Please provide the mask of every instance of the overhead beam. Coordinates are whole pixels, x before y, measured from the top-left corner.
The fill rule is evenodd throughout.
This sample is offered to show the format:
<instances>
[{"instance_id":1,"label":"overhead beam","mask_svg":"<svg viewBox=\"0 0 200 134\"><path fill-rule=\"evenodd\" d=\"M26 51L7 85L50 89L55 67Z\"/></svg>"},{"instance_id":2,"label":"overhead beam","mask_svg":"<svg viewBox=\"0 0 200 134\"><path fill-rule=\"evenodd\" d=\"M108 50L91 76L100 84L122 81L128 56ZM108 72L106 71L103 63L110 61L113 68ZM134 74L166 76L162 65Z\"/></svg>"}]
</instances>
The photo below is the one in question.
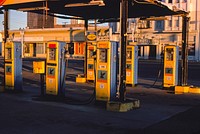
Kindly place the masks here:
<instances>
[{"instance_id":1,"label":"overhead beam","mask_svg":"<svg viewBox=\"0 0 200 134\"><path fill-rule=\"evenodd\" d=\"M16 9L19 11L28 12L29 11L42 10L49 10L49 8L45 7L35 7L31 8L22 8Z\"/></svg>"},{"instance_id":2,"label":"overhead beam","mask_svg":"<svg viewBox=\"0 0 200 134\"><path fill-rule=\"evenodd\" d=\"M78 3L66 4L65 7L77 7L90 6L105 6L105 2L104 4L103 0L92 0L88 3Z\"/></svg>"},{"instance_id":3,"label":"overhead beam","mask_svg":"<svg viewBox=\"0 0 200 134\"><path fill-rule=\"evenodd\" d=\"M147 18L140 18L140 20L154 21L161 20L168 20L168 18L166 17L151 17Z\"/></svg>"}]
</instances>

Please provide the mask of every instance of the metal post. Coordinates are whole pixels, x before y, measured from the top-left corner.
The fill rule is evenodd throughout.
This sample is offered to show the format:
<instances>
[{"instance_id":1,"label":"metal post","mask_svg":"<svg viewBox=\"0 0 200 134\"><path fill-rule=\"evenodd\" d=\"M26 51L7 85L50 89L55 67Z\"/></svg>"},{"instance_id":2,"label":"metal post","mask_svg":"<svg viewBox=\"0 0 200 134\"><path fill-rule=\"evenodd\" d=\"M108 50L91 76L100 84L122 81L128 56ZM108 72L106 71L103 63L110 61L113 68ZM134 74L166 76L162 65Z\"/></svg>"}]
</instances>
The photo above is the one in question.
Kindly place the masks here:
<instances>
[{"instance_id":1,"label":"metal post","mask_svg":"<svg viewBox=\"0 0 200 134\"><path fill-rule=\"evenodd\" d=\"M4 90L6 85L5 80L5 45L7 41L8 36L9 38L8 29L8 9L5 9L4 12Z\"/></svg>"},{"instance_id":2,"label":"metal post","mask_svg":"<svg viewBox=\"0 0 200 134\"><path fill-rule=\"evenodd\" d=\"M188 75L188 38L189 22L189 17L185 16L183 16L182 19L183 19L182 24L182 59L181 74L181 85L183 86L187 85Z\"/></svg>"},{"instance_id":3,"label":"metal post","mask_svg":"<svg viewBox=\"0 0 200 134\"><path fill-rule=\"evenodd\" d=\"M5 9L4 14L4 42L5 44L8 37L9 37L8 32L8 9Z\"/></svg>"},{"instance_id":4,"label":"metal post","mask_svg":"<svg viewBox=\"0 0 200 134\"><path fill-rule=\"evenodd\" d=\"M44 96L45 94L44 87L44 82L45 84L44 80L45 82L45 76L44 78L45 74L40 74L40 82L41 86L40 84L41 88L41 96Z\"/></svg>"},{"instance_id":5,"label":"metal post","mask_svg":"<svg viewBox=\"0 0 200 134\"><path fill-rule=\"evenodd\" d=\"M22 49L21 47L22 54L22 58L24 58L24 32L25 32L24 28L20 30L21 38Z\"/></svg>"},{"instance_id":6,"label":"metal post","mask_svg":"<svg viewBox=\"0 0 200 134\"><path fill-rule=\"evenodd\" d=\"M120 7L120 21L121 25L120 36L121 36L120 43L120 66L121 68L119 74L120 72L120 83L119 81L120 86L119 93L120 101L125 101L126 89L126 54L127 38L127 27L128 11L128 0L121 0Z\"/></svg>"},{"instance_id":7,"label":"metal post","mask_svg":"<svg viewBox=\"0 0 200 134\"><path fill-rule=\"evenodd\" d=\"M94 22L95 20L94 24L95 22L95 31L97 31L97 20L95 18Z\"/></svg>"},{"instance_id":8,"label":"metal post","mask_svg":"<svg viewBox=\"0 0 200 134\"><path fill-rule=\"evenodd\" d=\"M87 76L87 41L85 36L86 45L85 46L85 51L84 64L84 74L86 78ZM85 34L86 36L86 32L88 31L88 21L86 18L85 22L85 26L84 24L85 30Z\"/></svg>"}]
</instances>

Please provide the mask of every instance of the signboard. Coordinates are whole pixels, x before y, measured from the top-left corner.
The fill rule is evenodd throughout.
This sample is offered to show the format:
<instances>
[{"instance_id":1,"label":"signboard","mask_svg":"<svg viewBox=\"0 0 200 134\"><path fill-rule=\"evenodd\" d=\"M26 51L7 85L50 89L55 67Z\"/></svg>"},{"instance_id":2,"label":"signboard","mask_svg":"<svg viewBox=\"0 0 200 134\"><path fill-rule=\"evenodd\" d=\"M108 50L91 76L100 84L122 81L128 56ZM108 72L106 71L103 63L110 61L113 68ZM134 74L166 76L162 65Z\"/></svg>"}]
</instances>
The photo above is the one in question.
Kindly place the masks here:
<instances>
[{"instance_id":1,"label":"signboard","mask_svg":"<svg viewBox=\"0 0 200 134\"><path fill-rule=\"evenodd\" d=\"M110 40L109 33L109 29L101 29L97 31L97 41L109 41Z\"/></svg>"},{"instance_id":2,"label":"signboard","mask_svg":"<svg viewBox=\"0 0 200 134\"><path fill-rule=\"evenodd\" d=\"M44 38L42 37L24 37L24 40L23 41L28 42L33 42L40 41L44 41ZM13 41L22 41L22 39L22 37L14 37ZM1 42L1 38L0 40ZM0 35L0 37L1 37L1 36Z\"/></svg>"},{"instance_id":3,"label":"signboard","mask_svg":"<svg viewBox=\"0 0 200 134\"><path fill-rule=\"evenodd\" d=\"M96 41L97 37L96 35L96 31L87 31L86 34L86 38L88 42L92 42Z\"/></svg>"},{"instance_id":4,"label":"signboard","mask_svg":"<svg viewBox=\"0 0 200 134\"><path fill-rule=\"evenodd\" d=\"M101 41L109 41L110 40L109 29L100 29L97 31L87 31L86 34L86 38L88 42Z\"/></svg>"}]
</instances>

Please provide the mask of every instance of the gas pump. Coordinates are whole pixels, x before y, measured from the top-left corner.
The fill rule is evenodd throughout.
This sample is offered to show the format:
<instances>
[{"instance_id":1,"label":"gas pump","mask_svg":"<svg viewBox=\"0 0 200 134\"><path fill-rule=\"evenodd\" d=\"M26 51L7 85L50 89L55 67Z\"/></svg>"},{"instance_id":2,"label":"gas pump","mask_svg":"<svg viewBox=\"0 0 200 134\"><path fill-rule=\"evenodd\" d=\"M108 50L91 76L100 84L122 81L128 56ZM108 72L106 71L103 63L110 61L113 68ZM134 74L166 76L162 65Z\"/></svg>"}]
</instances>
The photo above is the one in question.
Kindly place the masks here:
<instances>
[{"instance_id":1,"label":"gas pump","mask_svg":"<svg viewBox=\"0 0 200 134\"><path fill-rule=\"evenodd\" d=\"M5 77L5 89L7 89L17 91L21 91L22 89L22 66L21 49L21 43L19 42L6 42L5 45Z\"/></svg>"},{"instance_id":2,"label":"gas pump","mask_svg":"<svg viewBox=\"0 0 200 134\"><path fill-rule=\"evenodd\" d=\"M138 75L138 57L137 59L138 55L138 46L128 45L130 46L127 46L126 62L126 84L131 84L129 85L135 86L138 82L137 83Z\"/></svg>"},{"instance_id":3,"label":"gas pump","mask_svg":"<svg viewBox=\"0 0 200 134\"><path fill-rule=\"evenodd\" d=\"M164 47L164 71L163 86L164 88L168 88L176 86L178 83L178 63L179 51L178 46L170 45Z\"/></svg>"},{"instance_id":4,"label":"gas pump","mask_svg":"<svg viewBox=\"0 0 200 134\"><path fill-rule=\"evenodd\" d=\"M63 95L64 97L65 91L65 87L64 89L65 83L65 74L66 70L65 57L65 47L66 43L65 42L53 41L52 41L47 43L47 53L46 70L46 93L44 94L51 95Z\"/></svg>"},{"instance_id":5,"label":"gas pump","mask_svg":"<svg viewBox=\"0 0 200 134\"><path fill-rule=\"evenodd\" d=\"M117 50L118 46L117 42L107 41L101 41L97 42L97 60L96 77L97 75L96 82L96 100L103 101L108 101L113 99L116 97L117 83Z\"/></svg>"},{"instance_id":6,"label":"gas pump","mask_svg":"<svg viewBox=\"0 0 200 134\"><path fill-rule=\"evenodd\" d=\"M94 81L95 79L94 70L95 62L97 61L94 60L94 56L96 56L96 44L90 43L92 44L88 44L87 51L88 51L87 54L87 81Z\"/></svg>"}]
</instances>

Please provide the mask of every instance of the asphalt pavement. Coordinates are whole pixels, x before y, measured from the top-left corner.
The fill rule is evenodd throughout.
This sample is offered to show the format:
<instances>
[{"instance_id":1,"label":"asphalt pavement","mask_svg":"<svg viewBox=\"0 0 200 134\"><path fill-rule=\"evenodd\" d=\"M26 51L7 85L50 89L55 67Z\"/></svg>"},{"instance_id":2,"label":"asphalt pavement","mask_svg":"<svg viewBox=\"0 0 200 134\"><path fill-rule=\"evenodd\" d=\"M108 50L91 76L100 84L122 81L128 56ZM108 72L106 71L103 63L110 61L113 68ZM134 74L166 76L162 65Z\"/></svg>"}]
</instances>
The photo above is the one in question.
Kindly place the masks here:
<instances>
[{"instance_id":1,"label":"asphalt pavement","mask_svg":"<svg viewBox=\"0 0 200 134\"><path fill-rule=\"evenodd\" d=\"M94 83L75 83L75 76L82 71L79 67L69 68L67 75L65 98L55 97L40 97L40 78L38 74L33 74L31 70L27 68L23 68L23 92L19 93L5 92L0 92L0 134L67 134L71 133L76 134L141 134L200 134L200 94L193 94L189 93L185 94L175 94L170 90L163 90L161 87L161 81L158 81L153 87L154 79L139 78L137 87L127 87L126 98L132 98L139 99L141 104L140 108L131 110L127 112L115 112L107 111L106 108L105 103L95 103L95 100L89 101L92 97L94 89ZM1 81L3 78L3 69L0 67L0 73Z\"/></svg>"}]
</instances>

